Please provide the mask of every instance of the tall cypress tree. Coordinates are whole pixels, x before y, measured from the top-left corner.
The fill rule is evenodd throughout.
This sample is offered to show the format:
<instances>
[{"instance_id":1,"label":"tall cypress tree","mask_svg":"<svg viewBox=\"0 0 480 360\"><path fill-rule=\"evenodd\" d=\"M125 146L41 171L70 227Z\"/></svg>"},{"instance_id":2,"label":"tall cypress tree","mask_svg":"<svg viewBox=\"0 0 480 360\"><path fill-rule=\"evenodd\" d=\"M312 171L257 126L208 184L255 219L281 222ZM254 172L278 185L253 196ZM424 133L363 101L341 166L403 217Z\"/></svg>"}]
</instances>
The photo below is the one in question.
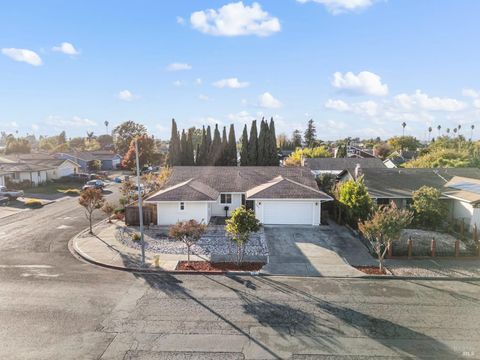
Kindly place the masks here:
<instances>
[{"instance_id":1,"label":"tall cypress tree","mask_svg":"<svg viewBox=\"0 0 480 360\"><path fill-rule=\"evenodd\" d=\"M201 153L201 144L199 143L197 143L196 151L195 156L194 164L198 166L201 165L201 157L200 159Z\"/></svg>"},{"instance_id":2,"label":"tall cypress tree","mask_svg":"<svg viewBox=\"0 0 480 360\"><path fill-rule=\"evenodd\" d=\"M220 161L219 165L228 165L228 144L226 128L224 125L222 135L221 154Z\"/></svg>"},{"instance_id":3,"label":"tall cypress tree","mask_svg":"<svg viewBox=\"0 0 480 360\"><path fill-rule=\"evenodd\" d=\"M274 166L278 166L279 165L279 161L277 147L277 142L274 122L273 117L272 117L270 121L269 130L269 160L268 165Z\"/></svg>"},{"instance_id":4,"label":"tall cypress tree","mask_svg":"<svg viewBox=\"0 0 480 360\"><path fill-rule=\"evenodd\" d=\"M241 142L240 163L241 166L247 166L248 164L248 139L247 126L245 123L243 131Z\"/></svg>"},{"instance_id":5,"label":"tall cypress tree","mask_svg":"<svg viewBox=\"0 0 480 360\"><path fill-rule=\"evenodd\" d=\"M200 146L198 148L196 160L196 164L199 165L204 165L206 164L207 152L208 150L206 140L206 133L205 128L203 125L202 132L202 138Z\"/></svg>"},{"instance_id":6,"label":"tall cypress tree","mask_svg":"<svg viewBox=\"0 0 480 360\"><path fill-rule=\"evenodd\" d=\"M229 131L228 146L228 161L227 165L233 166L237 166L237 154L236 139L234 125L232 124L231 123Z\"/></svg>"},{"instance_id":7,"label":"tall cypress tree","mask_svg":"<svg viewBox=\"0 0 480 360\"><path fill-rule=\"evenodd\" d=\"M221 163L221 151L222 141L220 135L219 129L218 128L218 124L216 124L215 127L213 139L211 146L211 149L209 157L211 162L212 162L212 165L220 165Z\"/></svg>"},{"instance_id":8,"label":"tall cypress tree","mask_svg":"<svg viewBox=\"0 0 480 360\"><path fill-rule=\"evenodd\" d=\"M194 165L194 158L193 139L193 129L189 129L188 132L186 146L186 152L185 156L186 164L184 165L190 165L188 166Z\"/></svg>"},{"instance_id":9,"label":"tall cypress tree","mask_svg":"<svg viewBox=\"0 0 480 360\"><path fill-rule=\"evenodd\" d=\"M307 124L307 128L304 134L304 142L306 147L312 148L315 146L316 138L316 128L313 119L310 119Z\"/></svg>"},{"instance_id":10,"label":"tall cypress tree","mask_svg":"<svg viewBox=\"0 0 480 360\"><path fill-rule=\"evenodd\" d=\"M267 151L267 140L266 142L267 138L268 127L266 123L263 118L262 118L260 126L260 130L258 138L257 153L257 161L256 165L262 166L266 165L267 157L268 156Z\"/></svg>"},{"instance_id":11,"label":"tall cypress tree","mask_svg":"<svg viewBox=\"0 0 480 360\"><path fill-rule=\"evenodd\" d=\"M172 120L171 137L169 146L168 161L169 165L172 166L179 165L180 163L181 150L179 133L178 132L177 125L174 118Z\"/></svg>"},{"instance_id":12,"label":"tall cypress tree","mask_svg":"<svg viewBox=\"0 0 480 360\"><path fill-rule=\"evenodd\" d=\"M252 166L257 165L258 151L258 140L257 129L256 120L253 120L252 123L250 131L250 135L248 145L248 165Z\"/></svg>"},{"instance_id":13,"label":"tall cypress tree","mask_svg":"<svg viewBox=\"0 0 480 360\"><path fill-rule=\"evenodd\" d=\"M214 163L211 152L212 142L211 128L208 124L207 128L206 137L206 142L205 147L206 149L205 154L204 165L214 165Z\"/></svg>"},{"instance_id":14,"label":"tall cypress tree","mask_svg":"<svg viewBox=\"0 0 480 360\"><path fill-rule=\"evenodd\" d=\"M187 148L187 137L184 129L182 132L180 144L180 160L178 165L187 165L188 160L187 159L187 153L188 149Z\"/></svg>"}]
</instances>

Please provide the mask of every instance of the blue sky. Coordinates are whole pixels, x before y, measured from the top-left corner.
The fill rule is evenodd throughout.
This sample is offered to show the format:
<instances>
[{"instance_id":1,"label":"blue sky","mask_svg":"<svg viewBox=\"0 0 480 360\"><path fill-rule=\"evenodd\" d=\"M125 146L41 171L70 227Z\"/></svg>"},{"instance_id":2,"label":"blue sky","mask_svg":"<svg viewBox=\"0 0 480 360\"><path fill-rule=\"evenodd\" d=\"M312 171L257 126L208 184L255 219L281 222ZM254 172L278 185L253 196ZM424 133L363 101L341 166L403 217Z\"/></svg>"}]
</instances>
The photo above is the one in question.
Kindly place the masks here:
<instances>
[{"instance_id":1,"label":"blue sky","mask_svg":"<svg viewBox=\"0 0 480 360\"><path fill-rule=\"evenodd\" d=\"M401 122L407 122L406 132L424 139L428 126L452 129L461 123L464 135L470 136L470 125L480 118L480 25L480 2L473 0L442 1L434 0L268 0L236 2L220 1L59 1L17 1L0 4L0 130L20 133L53 134L65 129L68 136L84 135L88 130L100 134L105 132L104 121L114 125L126 120L141 122L157 137L168 139L171 117L175 118L181 127L218 123L222 125L235 123L238 129L254 118L275 116L278 132L290 133L296 128L303 129L309 117L316 121L320 139L334 139L348 136L385 137L401 133Z\"/></svg>"}]
</instances>

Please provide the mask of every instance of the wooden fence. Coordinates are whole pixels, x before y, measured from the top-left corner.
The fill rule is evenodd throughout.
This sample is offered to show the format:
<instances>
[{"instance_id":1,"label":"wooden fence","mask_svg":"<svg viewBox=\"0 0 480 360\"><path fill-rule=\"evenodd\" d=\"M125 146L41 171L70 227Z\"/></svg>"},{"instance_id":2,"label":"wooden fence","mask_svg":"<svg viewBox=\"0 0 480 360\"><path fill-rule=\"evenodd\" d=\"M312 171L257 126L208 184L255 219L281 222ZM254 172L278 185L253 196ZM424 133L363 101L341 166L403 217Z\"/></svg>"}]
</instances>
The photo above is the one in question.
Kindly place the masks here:
<instances>
[{"instance_id":1,"label":"wooden fence","mask_svg":"<svg viewBox=\"0 0 480 360\"><path fill-rule=\"evenodd\" d=\"M132 205L125 206L125 224L129 226L140 226L139 214L139 210L138 205ZM157 225L157 206L150 204L144 204L142 208L143 210L143 221L144 225Z\"/></svg>"}]
</instances>

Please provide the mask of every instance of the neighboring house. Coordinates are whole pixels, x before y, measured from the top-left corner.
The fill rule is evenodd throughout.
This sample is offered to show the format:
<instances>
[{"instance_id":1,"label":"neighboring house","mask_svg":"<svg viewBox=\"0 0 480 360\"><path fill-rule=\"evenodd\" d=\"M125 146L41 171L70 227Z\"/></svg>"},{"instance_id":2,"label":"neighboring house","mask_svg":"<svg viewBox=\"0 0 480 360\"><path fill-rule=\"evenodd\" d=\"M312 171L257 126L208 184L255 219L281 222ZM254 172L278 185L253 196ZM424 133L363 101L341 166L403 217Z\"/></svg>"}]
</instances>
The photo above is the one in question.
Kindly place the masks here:
<instances>
[{"instance_id":1,"label":"neighboring house","mask_svg":"<svg viewBox=\"0 0 480 360\"><path fill-rule=\"evenodd\" d=\"M347 155L348 157L361 158L374 158L373 150L372 149L368 149L353 145L349 144L347 146Z\"/></svg>"},{"instance_id":2,"label":"neighboring house","mask_svg":"<svg viewBox=\"0 0 480 360\"><path fill-rule=\"evenodd\" d=\"M30 164L24 163L0 163L0 172L7 172L12 174L7 177L13 182L16 183L21 183L25 181L29 181L33 186L37 186L47 181L47 171L52 169L52 167L41 165Z\"/></svg>"},{"instance_id":3,"label":"neighboring house","mask_svg":"<svg viewBox=\"0 0 480 360\"><path fill-rule=\"evenodd\" d=\"M101 161L101 170L113 170L119 168L121 160L121 156L113 152L105 151L94 151L90 152L63 153L56 153L54 158L61 159L67 159L79 164L82 171L89 171L88 164L90 161L97 160Z\"/></svg>"},{"instance_id":4,"label":"neighboring house","mask_svg":"<svg viewBox=\"0 0 480 360\"><path fill-rule=\"evenodd\" d=\"M397 168L401 166L403 164L411 160L413 160L417 157L418 153L415 151L395 151L386 159L384 161L385 166L389 168Z\"/></svg>"},{"instance_id":5,"label":"neighboring house","mask_svg":"<svg viewBox=\"0 0 480 360\"><path fill-rule=\"evenodd\" d=\"M21 163L42 166L48 169L47 172L47 181L58 179L62 177L72 175L79 172L81 166L71 160L61 159L56 159L48 154L38 153L32 153L30 154L19 154L4 156L0 157L0 163Z\"/></svg>"},{"instance_id":6,"label":"neighboring house","mask_svg":"<svg viewBox=\"0 0 480 360\"><path fill-rule=\"evenodd\" d=\"M371 198L375 199L378 204L387 204L393 201L401 208L411 203L413 192L424 186L428 186L443 191L446 183L456 176L480 179L480 169L476 168L403 168L394 169L384 168L382 169L369 168L361 170L363 176L363 180L367 188ZM342 174L341 181L347 180L352 175Z\"/></svg>"},{"instance_id":7,"label":"neighboring house","mask_svg":"<svg viewBox=\"0 0 480 360\"><path fill-rule=\"evenodd\" d=\"M463 219L468 229L473 229L475 225L480 228L480 179L468 178L467 177L455 176L449 182L445 184L445 188L442 193L453 201L452 211L454 219Z\"/></svg>"},{"instance_id":8,"label":"neighboring house","mask_svg":"<svg viewBox=\"0 0 480 360\"><path fill-rule=\"evenodd\" d=\"M146 203L157 204L158 225L170 225L180 221L192 219L208 223L213 216L223 217L228 216L237 208L243 205L250 209L254 210L257 218L261 223L268 224L319 225L321 220L321 203L333 200L330 196L318 190L315 180L309 169L298 167L265 167L261 166L249 167L184 167L180 166L173 168L171 176L163 188L147 199Z\"/></svg>"},{"instance_id":9,"label":"neighboring house","mask_svg":"<svg viewBox=\"0 0 480 360\"><path fill-rule=\"evenodd\" d=\"M385 168L384 163L380 159L376 158L307 158L305 161L305 166L309 167L312 172L315 176L319 176L325 174L331 174L337 176L347 171L349 173L353 174L354 170L358 165L362 168Z\"/></svg>"}]
</instances>

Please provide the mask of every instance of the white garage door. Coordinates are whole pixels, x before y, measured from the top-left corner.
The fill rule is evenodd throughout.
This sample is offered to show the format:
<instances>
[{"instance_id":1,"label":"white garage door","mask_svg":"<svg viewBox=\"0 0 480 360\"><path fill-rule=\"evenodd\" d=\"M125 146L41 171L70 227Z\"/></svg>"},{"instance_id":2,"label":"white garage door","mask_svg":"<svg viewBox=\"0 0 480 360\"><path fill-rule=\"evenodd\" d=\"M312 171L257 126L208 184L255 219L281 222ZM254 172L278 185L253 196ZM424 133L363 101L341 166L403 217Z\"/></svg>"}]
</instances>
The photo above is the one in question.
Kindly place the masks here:
<instances>
[{"instance_id":1,"label":"white garage door","mask_svg":"<svg viewBox=\"0 0 480 360\"><path fill-rule=\"evenodd\" d=\"M61 177L68 176L74 173L74 169L72 166L65 164L63 165L57 169L57 173L58 177Z\"/></svg>"},{"instance_id":2,"label":"white garage door","mask_svg":"<svg viewBox=\"0 0 480 360\"><path fill-rule=\"evenodd\" d=\"M282 224L291 225L312 225L313 221L313 209L314 203L312 202L275 201L264 201L263 216L263 223L266 224L278 225Z\"/></svg>"}]
</instances>

